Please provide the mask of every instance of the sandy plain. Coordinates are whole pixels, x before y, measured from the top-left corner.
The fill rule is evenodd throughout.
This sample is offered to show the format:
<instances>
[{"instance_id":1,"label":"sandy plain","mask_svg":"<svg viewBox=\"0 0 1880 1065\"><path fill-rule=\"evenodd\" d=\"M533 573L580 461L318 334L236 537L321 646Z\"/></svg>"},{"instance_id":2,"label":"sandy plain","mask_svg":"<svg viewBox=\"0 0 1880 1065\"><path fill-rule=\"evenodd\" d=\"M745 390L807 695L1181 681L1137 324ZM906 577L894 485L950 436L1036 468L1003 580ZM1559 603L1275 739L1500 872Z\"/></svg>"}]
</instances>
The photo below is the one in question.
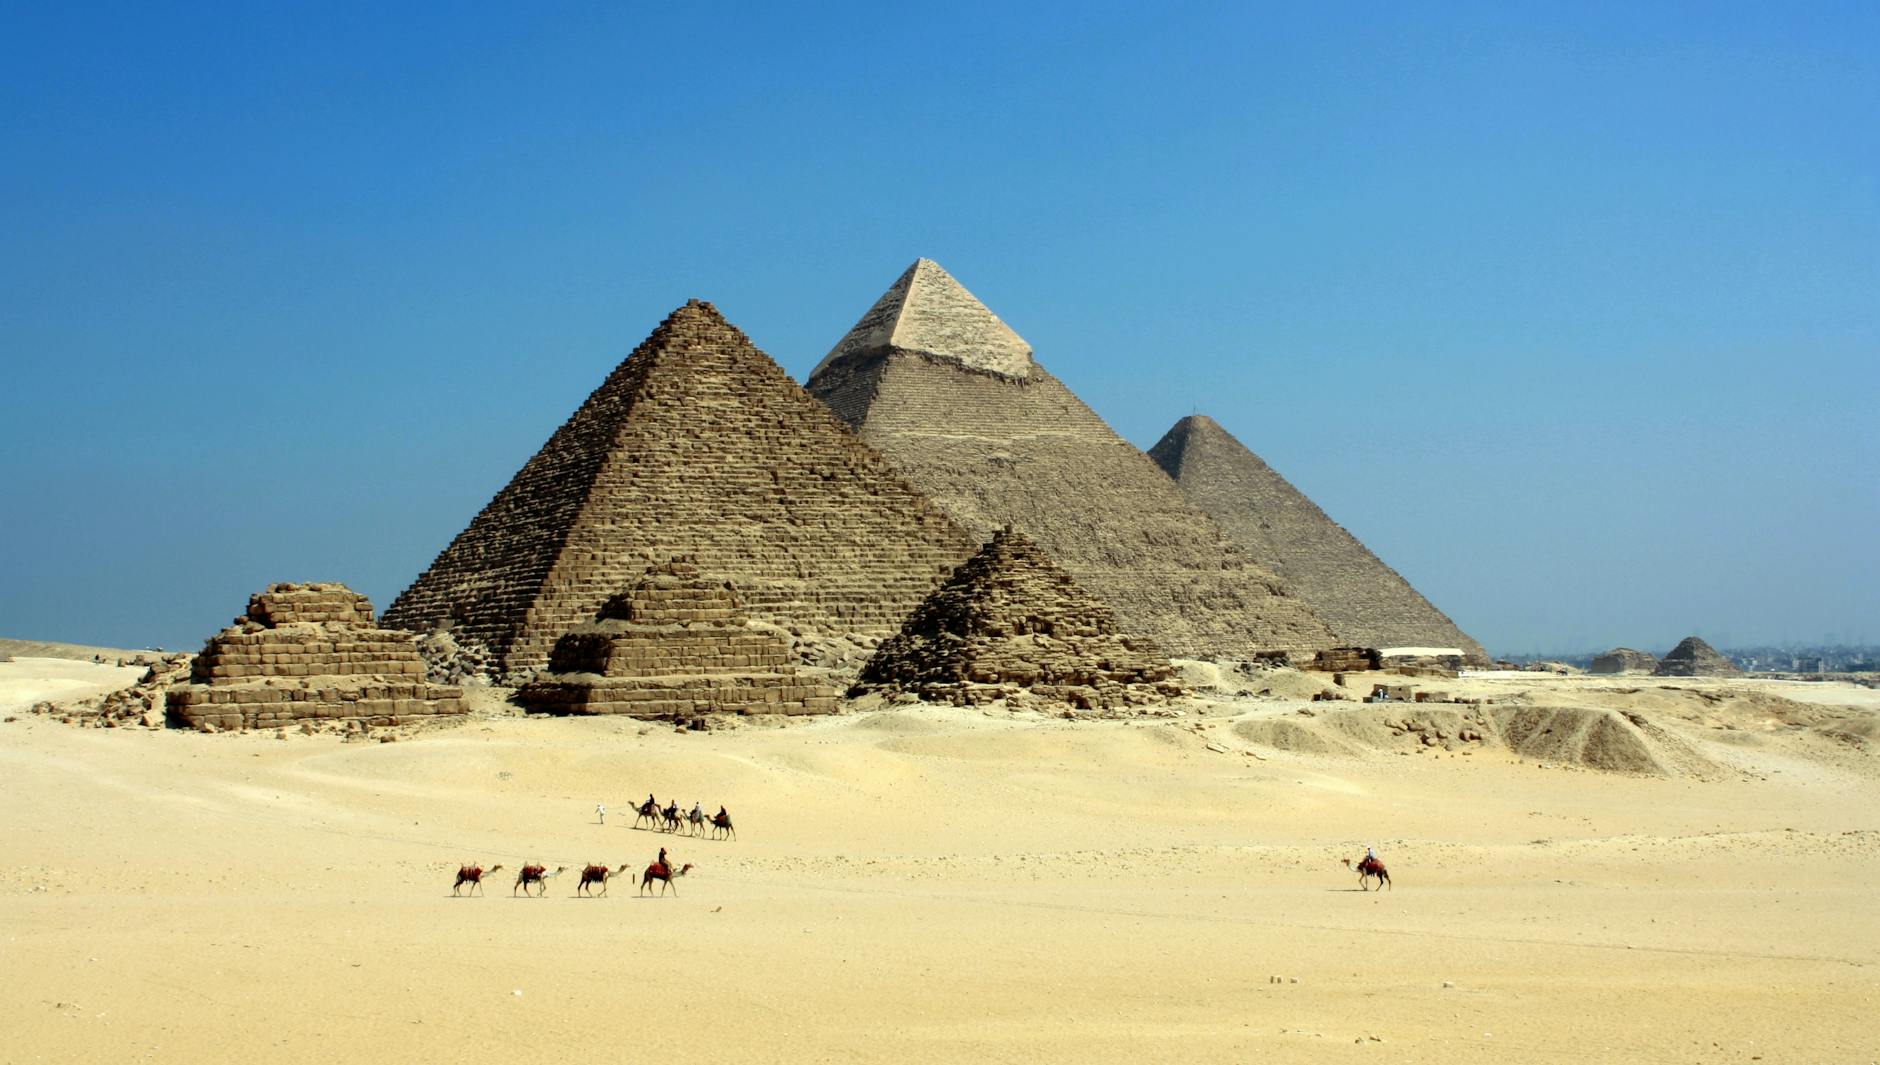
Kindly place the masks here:
<instances>
[{"instance_id":1,"label":"sandy plain","mask_svg":"<svg viewBox=\"0 0 1880 1065\"><path fill-rule=\"evenodd\" d=\"M1880 1058L1880 762L1870 741L1880 693L1847 685L1493 676L1441 682L1447 691L1508 701L1630 709L1661 728L1678 761L1660 774L1607 773L1486 743L1429 744L1381 724L1405 708L1353 708L1342 730L1305 697L1323 679L1275 673L1265 696L1222 690L1176 719L1076 722L1001 710L871 709L800 723L687 734L619 719L529 719L494 711L385 744L315 736L76 728L22 710L33 701L128 683L137 671L25 658L0 667L0 907L0 1062L663 1061L1869 1062ZM671 898L642 898L624 877L601 899L581 899L565 875L540 899L511 898L512 871L523 862L644 866L662 844L696 867ZM671 837L631 827L630 804L650 792L732 809L737 842ZM1364 893L1340 863L1371 844L1391 865L1395 888ZM467 860L504 863L483 897L452 898L453 870Z\"/></svg>"}]
</instances>

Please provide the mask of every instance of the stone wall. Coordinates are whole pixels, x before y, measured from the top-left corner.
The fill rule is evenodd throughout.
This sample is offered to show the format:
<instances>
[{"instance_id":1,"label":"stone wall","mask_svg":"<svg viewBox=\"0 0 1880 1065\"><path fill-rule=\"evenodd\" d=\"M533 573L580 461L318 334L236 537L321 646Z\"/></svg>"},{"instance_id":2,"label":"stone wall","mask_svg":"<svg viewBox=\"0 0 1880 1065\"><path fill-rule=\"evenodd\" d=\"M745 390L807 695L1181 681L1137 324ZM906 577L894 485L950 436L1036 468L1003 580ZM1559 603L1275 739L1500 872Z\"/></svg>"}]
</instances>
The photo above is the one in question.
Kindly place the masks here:
<instances>
[{"instance_id":1,"label":"stone wall","mask_svg":"<svg viewBox=\"0 0 1880 1065\"><path fill-rule=\"evenodd\" d=\"M192 665L189 683L171 688L166 699L170 714L187 725L205 730L272 728L307 721L358 721L374 725L394 725L430 717L465 713L460 688L426 684L424 664L409 633L375 628L370 602L340 584L277 584L251 598L248 612L209 640Z\"/></svg>"},{"instance_id":2,"label":"stone wall","mask_svg":"<svg viewBox=\"0 0 1880 1065\"><path fill-rule=\"evenodd\" d=\"M517 699L532 710L554 713L621 714L644 718L686 719L716 713L793 715L834 712L838 704L836 692L821 676L799 671L787 634L774 626L751 623L730 583L701 576L695 560L681 556L651 569L630 592L609 598L594 620L562 636L554 647L547 670L518 692Z\"/></svg>"},{"instance_id":3,"label":"stone wall","mask_svg":"<svg viewBox=\"0 0 1880 1065\"><path fill-rule=\"evenodd\" d=\"M557 638L594 618L604 602L662 559L686 554L706 571L735 582L752 618L816 635L887 634L972 548L964 533L706 303L694 301L676 311L625 361L386 613L386 624L426 632L442 620L487 646L511 677L544 668Z\"/></svg>"}]
</instances>

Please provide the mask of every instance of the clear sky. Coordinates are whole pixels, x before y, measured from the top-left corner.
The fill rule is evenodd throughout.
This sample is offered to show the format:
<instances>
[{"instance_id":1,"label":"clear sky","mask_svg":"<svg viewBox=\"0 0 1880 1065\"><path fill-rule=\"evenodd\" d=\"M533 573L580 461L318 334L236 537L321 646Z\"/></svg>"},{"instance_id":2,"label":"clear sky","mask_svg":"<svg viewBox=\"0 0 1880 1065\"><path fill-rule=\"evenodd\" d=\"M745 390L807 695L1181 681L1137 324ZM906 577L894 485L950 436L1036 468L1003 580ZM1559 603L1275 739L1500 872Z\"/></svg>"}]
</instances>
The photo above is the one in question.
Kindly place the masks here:
<instances>
[{"instance_id":1,"label":"clear sky","mask_svg":"<svg viewBox=\"0 0 1880 1065\"><path fill-rule=\"evenodd\" d=\"M686 297L708 298L800 379L914 257L934 257L1032 343L1040 360L1139 447L1189 412L1211 413L1498 654L1629 645L1661 653L1688 632L1722 643L1880 639L1880 4L1665 3L1256 5L1080 3L1053 7L998 4L0 5L0 470L0 636L193 649L269 581L343 579L382 606L416 576L633 346Z\"/></svg>"}]
</instances>

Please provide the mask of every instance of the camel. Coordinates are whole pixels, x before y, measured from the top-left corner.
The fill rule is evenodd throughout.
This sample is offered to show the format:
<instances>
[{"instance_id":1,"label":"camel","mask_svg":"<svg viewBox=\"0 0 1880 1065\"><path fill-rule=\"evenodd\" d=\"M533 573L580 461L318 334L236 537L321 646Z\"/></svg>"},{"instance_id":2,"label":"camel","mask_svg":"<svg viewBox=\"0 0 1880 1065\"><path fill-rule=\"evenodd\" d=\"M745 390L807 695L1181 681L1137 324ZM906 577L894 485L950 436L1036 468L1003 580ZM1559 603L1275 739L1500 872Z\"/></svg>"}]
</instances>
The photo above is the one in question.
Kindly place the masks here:
<instances>
[{"instance_id":1,"label":"camel","mask_svg":"<svg viewBox=\"0 0 1880 1065\"><path fill-rule=\"evenodd\" d=\"M687 814L686 819L688 823L688 835L704 836L706 829L707 819L700 808L695 806L693 810Z\"/></svg>"},{"instance_id":2,"label":"camel","mask_svg":"<svg viewBox=\"0 0 1880 1065\"><path fill-rule=\"evenodd\" d=\"M458 895L459 888L467 883L471 885L473 895L482 890L482 879L485 874L492 874L502 869L503 865L499 864L487 869L477 865L464 865L459 868L452 890L453 896Z\"/></svg>"},{"instance_id":3,"label":"camel","mask_svg":"<svg viewBox=\"0 0 1880 1065\"><path fill-rule=\"evenodd\" d=\"M1347 868L1354 868L1359 872L1361 887L1368 891L1368 878L1376 877L1381 887L1390 886L1394 889L1390 876L1384 864L1373 856L1367 856L1357 862L1355 867L1350 859L1343 860Z\"/></svg>"},{"instance_id":4,"label":"camel","mask_svg":"<svg viewBox=\"0 0 1880 1065\"><path fill-rule=\"evenodd\" d=\"M606 895L609 878L625 870L629 866L625 863L611 870L604 865L589 864L582 870L581 879L577 889L577 896L586 893L593 897L589 891L591 885L599 883L601 895Z\"/></svg>"},{"instance_id":5,"label":"camel","mask_svg":"<svg viewBox=\"0 0 1880 1065\"><path fill-rule=\"evenodd\" d=\"M667 887L671 887L675 898L677 894L675 880L685 875L693 867L692 863L686 863L674 873L666 864L656 862L649 865L644 872L640 888L641 893L646 894L654 880L661 882L661 896L665 894Z\"/></svg>"},{"instance_id":6,"label":"camel","mask_svg":"<svg viewBox=\"0 0 1880 1065\"><path fill-rule=\"evenodd\" d=\"M637 807L637 815L633 827L638 828L641 820L647 821L657 828L659 823L660 810L655 801L650 796L647 802Z\"/></svg>"},{"instance_id":7,"label":"camel","mask_svg":"<svg viewBox=\"0 0 1880 1065\"><path fill-rule=\"evenodd\" d=\"M712 830L712 838L717 839L723 833L723 838L736 839L736 833L728 814L722 809L711 818Z\"/></svg>"},{"instance_id":8,"label":"camel","mask_svg":"<svg viewBox=\"0 0 1880 1065\"><path fill-rule=\"evenodd\" d=\"M529 886L534 885L539 889L537 897L545 896L548 880L566 871L565 865L550 871L544 866L537 864L524 864L512 888L512 898L519 887L527 896Z\"/></svg>"},{"instance_id":9,"label":"camel","mask_svg":"<svg viewBox=\"0 0 1880 1065\"><path fill-rule=\"evenodd\" d=\"M676 800L661 813L661 831L676 832L681 828L682 818Z\"/></svg>"}]
</instances>

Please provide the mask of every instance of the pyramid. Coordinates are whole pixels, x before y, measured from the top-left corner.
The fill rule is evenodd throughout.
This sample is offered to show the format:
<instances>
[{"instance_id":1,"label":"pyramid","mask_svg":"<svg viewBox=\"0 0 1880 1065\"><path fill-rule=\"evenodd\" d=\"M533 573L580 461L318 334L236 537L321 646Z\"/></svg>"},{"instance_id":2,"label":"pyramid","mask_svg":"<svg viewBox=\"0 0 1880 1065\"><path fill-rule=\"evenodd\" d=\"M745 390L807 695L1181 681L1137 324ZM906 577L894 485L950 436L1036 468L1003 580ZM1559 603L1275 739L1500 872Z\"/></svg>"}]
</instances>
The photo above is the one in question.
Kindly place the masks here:
<instances>
[{"instance_id":1,"label":"pyramid","mask_svg":"<svg viewBox=\"0 0 1880 1065\"><path fill-rule=\"evenodd\" d=\"M337 583L282 584L251 597L245 614L209 640L192 664L190 682L170 689L166 704L174 717L199 730L275 728L310 720L360 721L370 725L395 725L442 715L465 714L461 688L426 684L425 666L411 633L377 628L366 598Z\"/></svg>"},{"instance_id":2,"label":"pyramid","mask_svg":"<svg viewBox=\"0 0 1880 1065\"><path fill-rule=\"evenodd\" d=\"M910 690L929 700L963 704L987 702L1023 689L1044 698L1093 709L1159 702L1179 693L1168 658L1150 640L1121 634L1114 614L1024 535L1006 526L918 606L897 635L883 642L863 668L860 687Z\"/></svg>"},{"instance_id":3,"label":"pyramid","mask_svg":"<svg viewBox=\"0 0 1880 1065\"><path fill-rule=\"evenodd\" d=\"M1211 516L1251 557L1275 572L1345 643L1368 648L1459 648L1466 659L1487 663L1486 651L1372 552L1212 419L1198 415L1180 419L1148 453L1176 482L1189 502Z\"/></svg>"},{"instance_id":4,"label":"pyramid","mask_svg":"<svg viewBox=\"0 0 1880 1065\"><path fill-rule=\"evenodd\" d=\"M517 700L531 709L555 713L624 714L642 718L686 719L703 714L801 714L834 712L838 695L828 683L798 673L788 633L772 626L750 623L730 582L703 577L693 559L680 557L650 569L631 591L608 599L594 620L558 638L547 670L517 693Z\"/></svg>"},{"instance_id":5,"label":"pyramid","mask_svg":"<svg viewBox=\"0 0 1880 1065\"><path fill-rule=\"evenodd\" d=\"M669 316L605 381L384 614L386 624L423 633L443 624L487 646L510 678L524 677L546 666L554 643L662 559L685 554L704 571L737 584L751 617L816 635L887 634L973 548L970 539L707 303L692 300Z\"/></svg>"},{"instance_id":6,"label":"pyramid","mask_svg":"<svg viewBox=\"0 0 1880 1065\"><path fill-rule=\"evenodd\" d=\"M1695 636L1688 636L1659 661L1651 675L1685 677L1708 676L1738 676L1742 670L1703 640Z\"/></svg>"},{"instance_id":7,"label":"pyramid","mask_svg":"<svg viewBox=\"0 0 1880 1065\"><path fill-rule=\"evenodd\" d=\"M1177 655L1243 657L1265 650L1304 655L1339 642L1303 602L1287 593L1276 576L1251 561L1141 453L1118 435L1035 360L1028 345L936 264L923 258L907 270L815 369L806 387L971 534L982 539L1008 524L1029 536L1086 589L1112 607L1124 630L1143 634Z\"/></svg>"}]
</instances>

